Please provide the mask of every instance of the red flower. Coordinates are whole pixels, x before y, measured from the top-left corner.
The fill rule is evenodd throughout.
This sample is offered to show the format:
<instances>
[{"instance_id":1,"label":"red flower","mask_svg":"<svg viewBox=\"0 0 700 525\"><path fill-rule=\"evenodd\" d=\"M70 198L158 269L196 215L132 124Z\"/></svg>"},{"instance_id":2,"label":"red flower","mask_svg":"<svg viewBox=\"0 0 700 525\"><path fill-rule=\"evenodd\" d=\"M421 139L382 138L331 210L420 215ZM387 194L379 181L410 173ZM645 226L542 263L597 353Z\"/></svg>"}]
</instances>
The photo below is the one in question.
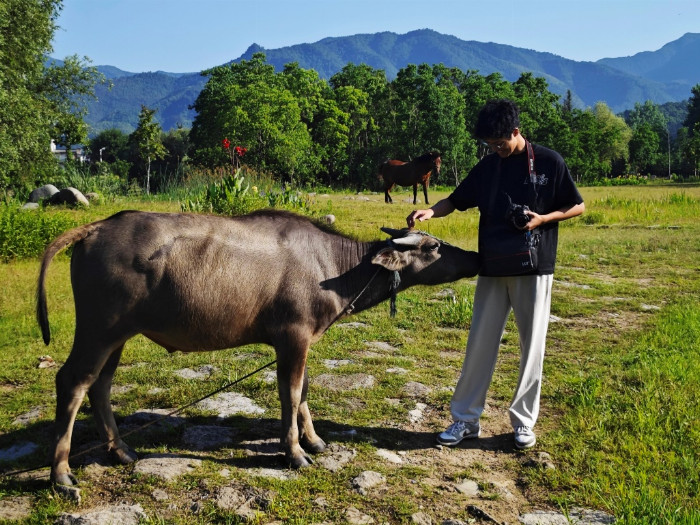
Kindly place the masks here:
<instances>
[{"instance_id":1,"label":"red flower","mask_svg":"<svg viewBox=\"0 0 700 525\"><path fill-rule=\"evenodd\" d=\"M239 146L236 146L235 149L235 153L240 157L244 156L247 151L247 148Z\"/></svg>"},{"instance_id":2,"label":"red flower","mask_svg":"<svg viewBox=\"0 0 700 525\"><path fill-rule=\"evenodd\" d=\"M222 142L224 149L228 150L230 146L230 142L228 138L224 138Z\"/></svg>"}]
</instances>

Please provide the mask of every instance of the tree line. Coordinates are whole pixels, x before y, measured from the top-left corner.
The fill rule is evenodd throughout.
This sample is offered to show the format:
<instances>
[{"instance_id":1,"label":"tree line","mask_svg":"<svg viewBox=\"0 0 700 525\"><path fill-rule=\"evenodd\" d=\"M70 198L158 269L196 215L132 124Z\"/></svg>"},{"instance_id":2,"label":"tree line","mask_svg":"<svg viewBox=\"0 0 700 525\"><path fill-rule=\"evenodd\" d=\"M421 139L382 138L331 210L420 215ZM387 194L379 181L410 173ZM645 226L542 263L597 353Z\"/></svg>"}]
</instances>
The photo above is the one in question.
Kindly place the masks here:
<instances>
[{"instance_id":1,"label":"tree line","mask_svg":"<svg viewBox=\"0 0 700 525\"><path fill-rule=\"evenodd\" d=\"M470 134L478 112L487 99L510 98L521 107L521 131L529 140L554 148L564 156L576 180L585 185L621 176L696 177L700 156L700 85L694 87L680 126L669 119L660 106L648 101L618 116L603 101L588 109L573 108L570 93L562 100L548 89L546 80L525 72L513 83L496 73L487 76L442 65L410 64L398 72L394 81L388 81L383 70L364 65L348 64L326 82L315 71L301 68L297 63L289 63L279 72L266 62L265 53L256 53L248 60L217 67L201 72L209 79L193 105L196 114L191 130L179 130L179 142L171 133L162 135L179 153L176 163L173 156L155 163L159 173L185 160L189 165L211 168L231 164L230 151L223 142L248 149L244 163L256 170L273 174L278 180L298 185L322 185L360 190L377 188L377 167L388 158L410 160L432 150L442 154L442 169L438 183L456 185L486 151Z\"/></svg>"},{"instance_id":2,"label":"tree line","mask_svg":"<svg viewBox=\"0 0 700 525\"><path fill-rule=\"evenodd\" d=\"M59 168L49 152L51 139L66 145L88 143L94 173L108 171L137 182L141 187L157 191L165 178L182 177L189 169L225 167L235 160L278 181L303 186L321 185L337 188L376 189L378 164L389 158L410 160L432 150L442 155L442 171L435 183L456 185L485 152L471 134L477 112L489 98L510 98L521 107L521 131L527 139L561 151L578 183L595 183L626 175L696 177L700 158L700 84L694 87L679 117L648 101L616 116L603 101L588 109L574 108L569 93L563 98L549 91L546 80L525 72L513 83L497 73L486 75L441 65L409 64L390 82L383 70L351 63L327 80L293 62L277 73L263 53L255 53L251 59L216 67L201 72L208 80L192 105L197 114L190 129L161 130L154 110L142 106L138 128L130 135L116 129L106 130L89 140L84 119L86 97L94 96L95 85L106 80L84 59L69 57L60 65L45 63L61 4L61 0L4 0L0 5L0 139L0 189L20 189L50 181ZM230 157L234 147L246 149L245 159Z\"/></svg>"}]
</instances>

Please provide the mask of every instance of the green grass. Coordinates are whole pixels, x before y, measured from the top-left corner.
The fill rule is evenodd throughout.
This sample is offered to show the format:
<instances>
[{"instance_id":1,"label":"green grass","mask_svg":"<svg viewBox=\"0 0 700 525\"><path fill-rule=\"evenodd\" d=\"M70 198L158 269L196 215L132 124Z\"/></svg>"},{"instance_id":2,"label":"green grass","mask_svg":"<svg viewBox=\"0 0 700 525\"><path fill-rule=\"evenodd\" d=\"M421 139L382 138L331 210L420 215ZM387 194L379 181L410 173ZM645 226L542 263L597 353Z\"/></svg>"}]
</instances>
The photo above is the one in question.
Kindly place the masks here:
<instances>
[{"instance_id":1,"label":"green grass","mask_svg":"<svg viewBox=\"0 0 700 525\"><path fill-rule=\"evenodd\" d=\"M210 494L230 481L216 474L224 466L256 490L271 490L275 496L259 522L342 522L345 509L352 505L379 521L403 523L421 509L437 518L471 519L462 500L443 486L462 478L478 480L484 503L507 507L508 502L487 478L496 466L517 481L533 507L587 507L608 511L622 523L700 523L700 411L698 407L700 367L700 272L700 186L652 185L641 187L582 188L587 207L585 216L562 224L551 314L561 319L550 324L537 449L550 452L558 468L553 471L530 467L510 450L497 451L499 464L476 461L446 470L430 461L391 468L376 459L376 448L406 449L418 436L405 428L406 414L416 403L401 392L407 381L418 381L432 389L424 401L429 415L419 432L435 432L449 422L449 396L460 369L471 313L473 279L450 284L453 296L436 296L442 288L413 288L399 295L397 318L391 319L388 302L351 318L367 327L353 330L334 325L313 348L308 361L311 379L325 373L368 373L378 378L375 388L354 391L311 390L310 403L319 432L331 442L335 431L359 429L350 442L358 458L336 473L312 467L288 483L247 476L247 456L235 447L206 452L202 470L172 483L131 475L128 466L109 469L114 484L82 489L86 507L109 498L140 502L153 523L236 523L238 519L207 502L199 516L186 510L192 494ZM74 327L68 256L56 257L47 278L52 345L45 348L33 315L38 259L14 257L0 267L0 407L0 449L24 440L39 442L41 450L21 461L0 468L26 468L43 462L49 441L56 369L37 369L37 357L49 353L60 365L68 356ZM273 359L273 350L260 345L208 354L169 354L141 336L129 341L114 383L134 386L130 391L113 396L118 421L139 409L180 406ZM410 191L394 191L395 205L384 204L382 195L316 194L312 205L335 214L339 230L366 240L384 237L379 226L401 228L414 205L407 201ZM80 510L42 484L0 479L0 497L31 494L35 499L31 523L52 522L60 512ZM48 224L68 218L65 226L101 219L123 208L179 211L177 200L156 199L112 200L85 210L44 211ZM488 399L493 409L506 410L517 374L518 338L511 318ZM420 228L456 245L475 250L478 213L471 211L420 224ZM276 386L255 376L235 388L266 409L265 419L276 432L279 409ZM141 455L157 451L182 451L181 428L151 437L136 435L127 440ZM350 489L350 480L364 470L377 470L388 477L383 497L367 498ZM217 370L208 382L174 378L175 369L212 364ZM77 417L88 425L74 434L74 448L95 439L87 401ZM385 355L364 355L368 341L385 341L398 349ZM25 427L13 423L16 417L38 406L42 408L39 420ZM165 488L175 500L159 504L149 496L154 488ZM235 417L225 423L246 434L252 418ZM325 359L349 359L351 363L339 371L326 369ZM186 411L192 425L207 419L195 410ZM168 517L163 509L170 503L182 506ZM406 374L386 374L388 367L402 367ZM430 191L431 203L448 194ZM326 507L313 503L321 495L329 502Z\"/></svg>"}]
</instances>

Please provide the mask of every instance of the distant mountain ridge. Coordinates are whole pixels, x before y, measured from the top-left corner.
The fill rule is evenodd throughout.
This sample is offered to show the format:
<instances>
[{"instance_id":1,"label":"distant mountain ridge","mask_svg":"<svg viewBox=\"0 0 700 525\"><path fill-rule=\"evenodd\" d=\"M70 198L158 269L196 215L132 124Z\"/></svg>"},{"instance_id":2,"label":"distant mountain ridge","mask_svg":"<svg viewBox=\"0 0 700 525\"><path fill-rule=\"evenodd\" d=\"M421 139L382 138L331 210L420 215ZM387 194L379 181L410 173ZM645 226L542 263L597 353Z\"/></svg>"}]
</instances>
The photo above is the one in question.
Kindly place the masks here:
<instances>
[{"instance_id":1,"label":"distant mountain ridge","mask_svg":"<svg viewBox=\"0 0 700 525\"><path fill-rule=\"evenodd\" d=\"M653 52L642 52L630 57L600 59L596 62L578 62L550 53L535 51L501 44L466 41L428 29L421 29L404 34L388 32L324 38L320 41L267 50L256 44L251 45L235 62L250 59L255 52L264 51L268 62L280 72L287 63L296 62L303 68L316 70L321 78L328 79L348 63L365 64L385 71L390 81L408 64L439 63L466 71L474 70L483 75L499 72L506 80L515 81L524 71L545 78L551 91L564 96L569 89L575 104L580 107L589 107L602 100L616 112L633 108L635 103L650 100L658 104L682 101L690 97L692 87L700 82L700 34L689 33ZM156 116L165 130L179 126L190 126L195 115L189 108L207 80L199 73L170 73L166 72L130 73L111 66L97 66L115 85L111 91L97 87L98 101L89 103L88 123L93 133L113 127L130 132L136 127L141 104L158 110Z\"/></svg>"}]
</instances>

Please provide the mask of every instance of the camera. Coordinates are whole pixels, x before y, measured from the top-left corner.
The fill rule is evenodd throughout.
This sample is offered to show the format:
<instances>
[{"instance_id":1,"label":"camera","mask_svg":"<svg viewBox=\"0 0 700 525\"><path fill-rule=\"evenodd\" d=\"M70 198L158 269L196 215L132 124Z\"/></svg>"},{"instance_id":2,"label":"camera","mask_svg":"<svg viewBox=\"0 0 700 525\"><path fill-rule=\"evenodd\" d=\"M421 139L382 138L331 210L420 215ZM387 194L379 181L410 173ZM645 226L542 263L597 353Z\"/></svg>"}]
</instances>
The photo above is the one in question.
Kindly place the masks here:
<instances>
[{"instance_id":1,"label":"camera","mask_svg":"<svg viewBox=\"0 0 700 525\"><path fill-rule=\"evenodd\" d=\"M514 227L518 229L522 229L530 222L531 218L526 212L529 211L529 207L526 205L520 205L511 203L507 211L506 216L506 220L511 223Z\"/></svg>"}]
</instances>

